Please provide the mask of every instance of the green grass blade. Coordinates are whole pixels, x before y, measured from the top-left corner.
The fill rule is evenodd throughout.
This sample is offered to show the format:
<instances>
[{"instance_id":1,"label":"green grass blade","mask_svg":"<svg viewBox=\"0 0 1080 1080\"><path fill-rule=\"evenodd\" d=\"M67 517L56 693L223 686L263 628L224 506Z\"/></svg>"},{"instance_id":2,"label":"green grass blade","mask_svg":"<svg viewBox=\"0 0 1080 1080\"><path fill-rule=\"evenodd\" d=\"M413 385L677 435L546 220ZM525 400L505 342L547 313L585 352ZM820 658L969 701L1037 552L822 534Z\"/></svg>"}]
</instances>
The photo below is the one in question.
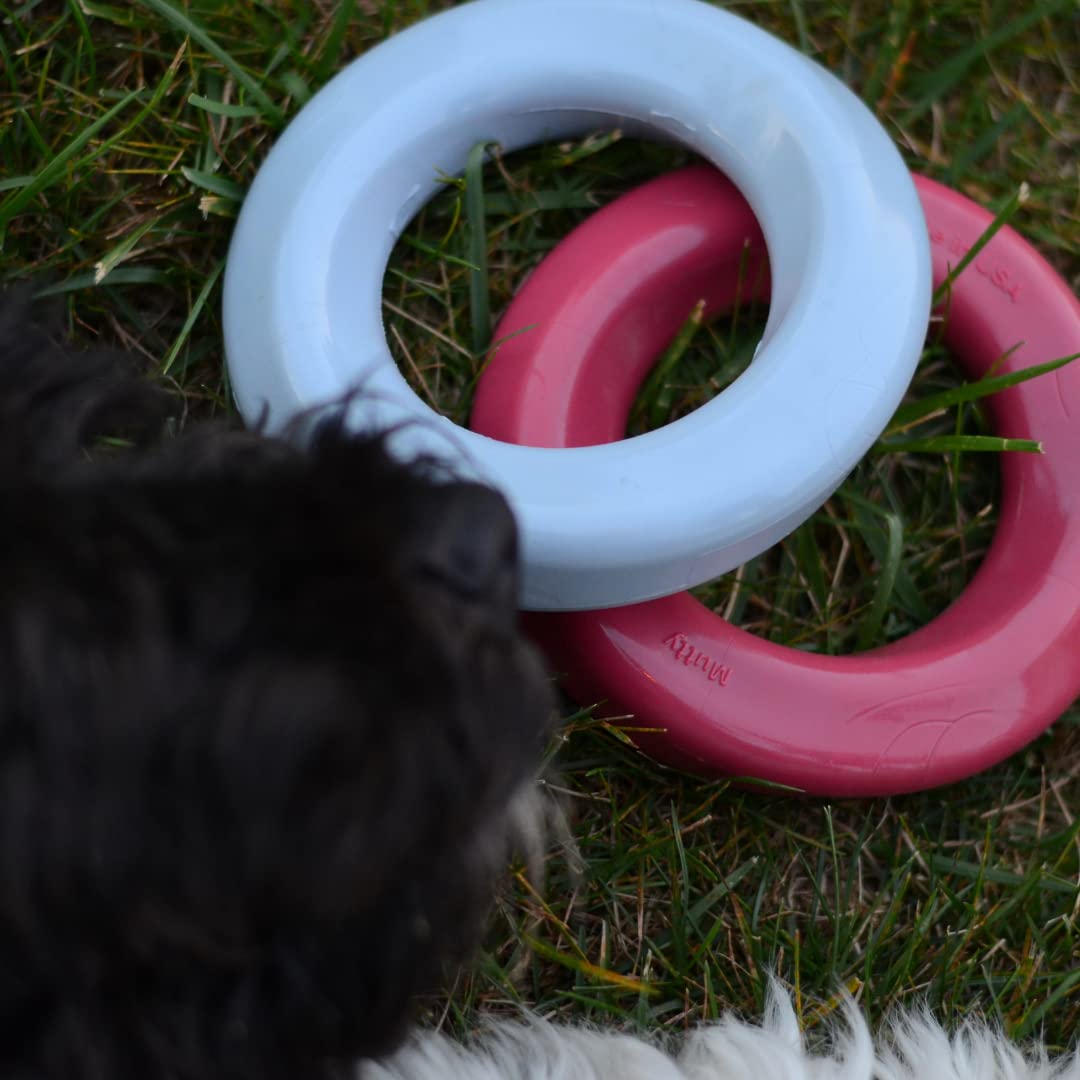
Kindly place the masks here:
<instances>
[{"instance_id":1,"label":"green grass blade","mask_svg":"<svg viewBox=\"0 0 1080 1080\"><path fill-rule=\"evenodd\" d=\"M888 23L881 43L875 51L874 63L859 92L862 99L870 109L877 109L891 74L900 57L902 49L910 31L912 16L912 0L901 0L890 5L888 16Z\"/></svg>"},{"instance_id":2,"label":"green grass blade","mask_svg":"<svg viewBox=\"0 0 1080 1080\"><path fill-rule=\"evenodd\" d=\"M182 166L180 172L195 186L216 195L238 202L242 202L246 193L239 184L220 176L200 170Z\"/></svg>"},{"instance_id":3,"label":"green grass blade","mask_svg":"<svg viewBox=\"0 0 1080 1080\"><path fill-rule=\"evenodd\" d=\"M4 74L8 75L8 82L13 94L17 93L20 89L15 65L12 61L12 55L5 34L0 34L0 75Z\"/></svg>"},{"instance_id":4,"label":"green grass blade","mask_svg":"<svg viewBox=\"0 0 1080 1080\"><path fill-rule=\"evenodd\" d=\"M162 17L177 29L200 45L224 66L248 92L261 108L265 118L279 128L284 123L284 115L281 110L272 100L254 77L197 22L185 12L179 10L166 0L136 0L137 5L148 8Z\"/></svg>"},{"instance_id":5,"label":"green grass blade","mask_svg":"<svg viewBox=\"0 0 1080 1080\"><path fill-rule=\"evenodd\" d=\"M1060 1008L1065 1000L1080 991L1080 965L1064 976L1044 999L1038 1002L1032 1001L1032 1008L1024 1016L1020 1022L1013 1027L1011 1033L1014 1038L1021 1039L1028 1038L1035 1034L1038 1028L1053 1011Z\"/></svg>"},{"instance_id":6,"label":"green grass blade","mask_svg":"<svg viewBox=\"0 0 1080 1080\"><path fill-rule=\"evenodd\" d=\"M940 435L931 437L881 442L875 446L874 453L935 453L972 452L1012 452L1043 453L1042 442L1029 439L1013 439L994 436L970 435Z\"/></svg>"},{"instance_id":7,"label":"green grass blade","mask_svg":"<svg viewBox=\"0 0 1080 1080\"><path fill-rule=\"evenodd\" d=\"M856 492L848 485L842 492L843 499L851 508L854 521L867 547L879 565L883 565L888 561L887 548L888 530L883 531L878 523L878 519L884 518L889 512ZM906 613L921 623L925 623L932 617L932 613L902 562L898 569L894 586L894 591L897 603Z\"/></svg>"},{"instance_id":8,"label":"green grass blade","mask_svg":"<svg viewBox=\"0 0 1080 1080\"><path fill-rule=\"evenodd\" d=\"M145 96L145 89L135 90L121 96L116 104L73 139L25 186L0 203L0 250L2 250L7 227L12 218L26 208L37 195L68 175L69 169L84 165L105 154L158 107L172 83L178 69L182 52L178 52L168 67L149 99L130 122L115 134L95 145L91 151L72 166L72 161L116 115L120 113L133 101Z\"/></svg>"},{"instance_id":9,"label":"green grass blade","mask_svg":"<svg viewBox=\"0 0 1080 1080\"><path fill-rule=\"evenodd\" d=\"M947 181L950 186L957 186L966 176L969 170L1000 143L1002 137L1028 117L1030 113L1028 105L1021 100L1008 110L991 126L982 132L978 137L956 154L948 172Z\"/></svg>"},{"instance_id":10,"label":"green grass blade","mask_svg":"<svg viewBox=\"0 0 1080 1080\"><path fill-rule=\"evenodd\" d=\"M36 177L32 174L18 176L13 176L0 179L0 192L16 190L24 188L33 182Z\"/></svg>"},{"instance_id":11,"label":"green grass blade","mask_svg":"<svg viewBox=\"0 0 1080 1080\"><path fill-rule=\"evenodd\" d=\"M507 215L532 211L570 210L595 210L597 206L594 196L585 191L579 191L572 188L555 188L551 189L538 189L510 194L497 192L485 194L485 208L488 216Z\"/></svg>"},{"instance_id":12,"label":"green grass blade","mask_svg":"<svg viewBox=\"0 0 1080 1080\"><path fill-rule=\"evenodd\" d=\"M165 285L169 283L169 275L161 269L152 267L121 267L110 272L105 283L106 286L127 285ZM72 276L59 282L39 288L34 292L34 296L39 299L78 292L95 286L95 271L86 271Z\"/></svg>"},{"instance_id":13,"label":"green grass blade","mask_svg":"<svg viewBox=\"0 0 1080 1080\"><path fill-rule=\"evenodd\" d=\"M886 547L871 606L868 613L860 623L857 634L856 647L858 651L863 651L878 643L885 614L894 591L899 571L903 546L903 526L897 514L887 513L884 518L886 537Z\"/></svg>"},{"instance_id":14,"label":"green grass blade","mask_svg":"<svg viewBox=\"0 0 1080 1080\"><path fill-rule=\"evenodd\" d=\"M954 406L975 401L1057 370L1080 358L1080 352L1067 356L1014 371L1003 375L989 377L929 396L903 406L895 414L886 433L908 428L922 419Z\"/></svg>"},{"instance_id":15,"label":"green grass blade","mask_svg":"<svg viewBox=\"0 0 1080 1080\"><path fill-rule=\"evenodd\" d=\"M828 589L822 555L815 538L814 520L810 520L797 529L794 535L794 542L797 566L817 604L823 611L827 603Z\"/></svg>"},{"instance_id":16,"label":"green grass blade","mask_svg":"<svg viewBox=\"0 0 1080 1080\"><path fill-rule=\"evenodd\" d=\"M1075 4L1075 0L1045 0L1034 5L1013 20L984 36L978 35L973 43L952 56L935 70L922 79L917 91L921 95L916 102L899 120L900 127L907 127L964 79L972 65L1049 15L1066 10Z\"/></svg>"},{"instance_id":17,"label":"green grass blade","mask_svg":"<svg viewBox=\"0 0 1080 1080\"><path fill-rule=\"evenodd\" d=\"M93 0L77 0L78 4L86 14L99 18L123 27L133 27L139 25L138 15L132 10L123 9L113 5L97 2Z\"/></svg>"},{"instance_id":18,"label":"green grass blade","mask_svg":"<svg viewBox=\"0 0 1080 1080\"><path fill-rule=\"evenodd\" d=\"M67 7L78 27L85 49L85 55L88 61L88 78L91 83L96 82L97 76L96 53L94 38L86 18L86 14L81 8L79 0L67 0Z\"/></svg>"},{"instance_id":19,"label":"green grass blade","mask_svg":"<svg viewBox=\"0 0 1080 1080\"><path fill-rule=\"evenodd\" d=\"M806 16L803 7L803 0L789 0L790 7L796 31L800 51L805 55L810 56L813 52L808 31Z\"/></svg>"},{"instance_id":20,"label":"green grass blade","mask_svg":"<svg viewBox=\"0 0 1080 1080\"><path fill-rule=\"evenodd\" d=\"M12 218L28 206L38 194L67 176L67 165L117 116L143 93L139 90L132 90L76 136L39 171L30 182L7 197L0 205L0 249L2 249L6 228Z\"/></svg>"},{"instance_id":21,"label":"green grass blade","mask_svg":"<svg viewBox=\"0 0 1080 1080\"><path fill-rule=\"evenodd\" d=\"M325 83L333 73L347 32L352 21L356 5L356 0L339 0L330 31L325 41L316 65L315 72L319 84Z\"/></svg>"},{"instance_id":22,"label":"green grass blade","mask_svg":"<svg viewBox=\"0 0 1080 1080\"><path fill-rule=\"evenodd\" d=\"M491 339L491 324L488 270L486 219L483 183L483 167L488 149L496 144L482 141L473 147L468 156L465 172L465 210L468 229L468 260L472 267L469 274L471 335L472 351L475 358L482 359Z\"/></svg>"},{"instance_id":23,"label":"green grass blade","mask_svg":"<svg viewBox=\"0 0 1080 1080\"><path fill-rule=\"evenodd\" d=\"M561 153L557 160L558 167L563 168L578 164L586 159L599 153L618 142L623 138L622 130L616 129L610 132L599 134L585 139L568 152Z\"/></svg>"},{"instance_id":24,"label":"green grass blade","mask_svg":"<svg viewBox=\"0 0 1080 1080\"><path fill-rule=\"evenodd\" d=\"M1015 888L1025 885L1027 877L1002 867L993 867L934 852L930 857L930 865L936 870L972 880L984 879L989 882ZM1061 894L1072 900L1080 899L1080 888L1075 880L1069 880L1041 871L1037 876L1037 885L1040 890Z\"/></svg>"},{"instance_id":25,"label":"green grass blade","mask_svg":"<svg viewBox=\"0 0 1080 1080\"><path fill-rule=\"evenodd\" d=\"M219 101L213 100L196 93L191 93L187 99L189 104L211 114L231 118L249 118L262 117L262 111L254 106L224 103Z\"/></svg>"},{"instance_id":26,"label":"green grass blade","mask_svg":"<svg viewBox=\"0 0 1080 1080\"><path fill-rule=\"evenodd\" d=\"M654 995L660 992L659 988L653 986L639 979L622 975L567 952L559 950L540 939L526 934L524 939L529 948L546 959L561 965L585 978L598 981L608 985L613 989L618 989L632 993Z\"/></svg>"},{"instance_id":27,"label":"green grass blade","mask_svg":"<svg viewBox=\"0 0 1080 1080\"><path fill-rule=\"evenodd\" d=\"M145 222L125 237L99 260L95 265L93 275L93 284L98 285L125 259L129 256L141 239L153 229L161 224L161 219L154 218Z\"/></svg>"},{"instance_id":28,"label":"green grass blade","mask_svg":"<svg viewBox=\"0 0 1080 1080\"><path fill-rule=\"evenodd\" d=\"M662 425L671 407L672 389L667 381L680 360L693 341L703 323L705 300L698 300L677 333L674 339L655 364L651 373L637 396L632 416L632 423L638 423L647 414L649 426L654 429Z\"/></svg>"},{"instance_id":29,"label":"green grass blade","mask_svg":"<svg viewBox=\"0 0 1080 1080\"><path fill-rule=\"evenodd\" d=\"M288 94L292 96L299 105L304 105L312 98L313 92L309 83L296 70L290 70L283 73L280 78L281 84Z\"/></svg>"},{"instance_id":30,"label":"green grass blade","mask_svg":"<svg viewBox=\"0 0 1080 1080\"><path fill-rule=\"evenodd\" d=\"M160 371L162 375L167 374L171 368L203 309L211 292L224 268L224 262L219 262L207 277L202 286L175 341L168 351L162 363Z\"/></svg>"},{"instance_id":31,"label":"green grass blade","mask_svg":"<svg viewBox=\"0 0 1080 1080\"><path fill-rule=\"evenodd\" d=\"M444 260L447 264L460 267L470 271L478 271L482 268L476 266L467 260L456 256L432 245L423 242L407 234L403 234L401 242L417 251L434 258Z\"/></svg>"}]
</instances>

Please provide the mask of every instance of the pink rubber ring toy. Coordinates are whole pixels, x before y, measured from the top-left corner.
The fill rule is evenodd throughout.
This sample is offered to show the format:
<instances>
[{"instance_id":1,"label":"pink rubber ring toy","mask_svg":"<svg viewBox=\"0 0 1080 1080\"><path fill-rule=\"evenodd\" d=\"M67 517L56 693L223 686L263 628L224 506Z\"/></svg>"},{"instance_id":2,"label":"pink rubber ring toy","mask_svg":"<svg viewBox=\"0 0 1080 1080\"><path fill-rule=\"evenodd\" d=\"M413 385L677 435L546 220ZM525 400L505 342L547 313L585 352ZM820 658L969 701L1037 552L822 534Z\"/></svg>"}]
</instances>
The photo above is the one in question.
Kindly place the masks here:
<instances>
[{"instance_id":1,"label":"pink rubber ring toy","mask_svg":"<svg viewBox=\"0 0 1080 1080\"><path fill-rule=\"evenodd\" d=\"M969 586L944 614L902 640L854 657L819 656L768 643L722 620L686 593L607 611L531 615L531 628L578 702L602 703L606 715L632 715L636 743L660 760L703 775L752 777L823 796L882 796L953 782L999 762L1046 729L1080 694L1080 366L1070 365L989 398L995 426L1010 437L1041 439L1045 454L1003 454L1001 514L993 545ZM730 183L711 169L696 166L646 184L594 215L551 253L528 280L495 332L503 343L479 386L472 416L473 429L501 439L541 446L578 446L620 439L637 386L696 301L703 297L713 312L732 305L744 243L757 260L765 254L761 234L746 203ZM945 340L974 379L1020 342L998 371L1002 372L1080 352L1080 304L1049 264L1016 232L1002 229L953 285ZM927 219L937 284L992 221L988 212L938 183L916 179ZM723 463L687 461L702 477L702 498L723 476Z\"/></svg>"}]
</instances>

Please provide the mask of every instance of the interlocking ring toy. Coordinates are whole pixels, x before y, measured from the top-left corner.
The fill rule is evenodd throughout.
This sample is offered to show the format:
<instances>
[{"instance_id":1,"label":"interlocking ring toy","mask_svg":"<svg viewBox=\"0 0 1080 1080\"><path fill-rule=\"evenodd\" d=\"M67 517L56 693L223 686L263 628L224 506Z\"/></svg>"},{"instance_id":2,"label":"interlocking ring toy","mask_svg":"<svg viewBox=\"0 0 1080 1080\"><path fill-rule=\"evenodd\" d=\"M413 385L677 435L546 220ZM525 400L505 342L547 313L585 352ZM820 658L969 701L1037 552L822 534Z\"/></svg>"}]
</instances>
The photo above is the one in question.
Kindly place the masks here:
<instances>
[{"instance_id":1,"label":"interlocking ring toy","mask_svg":"<svg viewBox=\"0 0 1080 1080\"><path fill-rule=\"evenodd\" d=\"M605 702L612 715L633 714L633 727L658 730L634 737L657 758L705 775L750 776L827 796L888 795L952 782L996 763L1040 734L1080 693L1080 366L1069 365L987 398L996 428L1010 436L1042 440L1044 455L1002 455L1000 520L991 548L967 589L944 614L902 640L851 658L822 656L777 646L727 623L686 594L608 611L536 616L531 626L580 702ZM582 445L621 437L637 384L699 296L715 311L731 305L744 239L760 259L761 237L749 206L727 180L699 166L647 184L596 213L550 254L528 280L497 329L499 339L533 325L502 345L479 386L471 423L491 435L543 445ZM1000 374L1080 352L1080 303L1046 261L1008 227L999 232L950 288L946 341L972 378L995 366ZM989 226L991 215L949 189L918 177L938 282ZM687 457L680 467L704 502L742 463Z\"/></svg>"},{"instance_id":2,"label":"interlocking ring toy","mask_svg":"<svg viewBox=\"0 0 1080 1080\"><path fill-rule=\"evenodd\" d=\"M225 281L224 328L231 382L241 411L252 422L267 412L271 428L362 383L369 392L354 403L355 423L395 429L391 447L404 454L433 453L504 490L515 510L522 534L524 606L537 609L591 609L664 595L708 580L762 551L807 518L841 482L886 424L915 370L930 302L929 246L915 189L887 135L863 104L833 76L769 34L711 5L690 0L479 0L425 20L366 53L315 95L272 150L249 192L234 234ZM387 259L402 228L439 185L440 172L460 172L473 145L490 140L507 149L610 127L679 141L727 172L748 196L768 239L772 268L771 313L756 362L726 394L679 423L619 444L553 451L509 445L465 431L429 410L404 382L389 353L381 320L381 288ZM649 256L627 250L627 274Z\"/></svg>"}]
</instances>

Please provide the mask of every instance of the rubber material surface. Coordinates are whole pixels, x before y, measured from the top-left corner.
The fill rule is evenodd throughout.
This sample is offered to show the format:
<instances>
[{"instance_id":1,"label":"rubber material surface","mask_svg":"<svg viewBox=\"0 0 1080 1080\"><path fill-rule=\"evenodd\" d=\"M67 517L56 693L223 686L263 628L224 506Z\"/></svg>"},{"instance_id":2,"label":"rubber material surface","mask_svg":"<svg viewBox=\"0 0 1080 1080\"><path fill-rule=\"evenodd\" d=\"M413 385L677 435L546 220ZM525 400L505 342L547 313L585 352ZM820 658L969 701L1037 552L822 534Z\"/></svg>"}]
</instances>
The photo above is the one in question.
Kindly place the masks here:
<instances>
[{"instance_id":1,"label":"rubber material surface","mask_svg":"<svg viewBox=\"0 0 1080 1080\"><path fill-rule=\"evenodd\" d=\"M825 657L770 644L723 621L687 594L609 611L533 617L532 627L580 703L606 702L611 715L634 714L633 727L664 729L662 734L634 736L646 750L664 760L707 775L753 776L828 796L887 795L952 782L998 762L1047 728L1080 693L1080 362L992 396L987 407L1000 434L1043 441L1045 455L1003 454L1000 522L990 550L967 590L933 622L896 643L853 657ZM693 303L703 295L714 312L731 305L744 239L757 259L763 256L760 234L746 201L713 169L685 170L643 186L593 216L548 256L523 287L496 333L501 337L531 323L540 329L517 336L501 349L479 387L471 423L489 434L546 445L578 445L621 437L637 384ZM974 379L1019 344L996 371L1014 370L1080 351L1080 303L1045 260L1011 228L1000 231L953 285L945 340ZM992 219L968 199L921 177L916 182L929 225L935 280L940 281ZM681 464L702 500L710 499L734 466L690 457ZM603 321L581 310L586 290L606 297Z\"/></svg>"},{"instance_id":2,"label":"rubber material surface","mask_svg":"<svg viewBox=\"0 0 1080 1080\"><path fill-rule=\"evenodd\" d=\"M812 513L843 479L885 425L913 373L929 308L929 252L914 186L887 134L857 98L823 69L745 20L693 0L478 0L427 19L364 54L313 97L274 147L244 202L231 247L225 280L224 327L231 383L243 416L255 422L267 408L272 428L362 382L370 392L353 406L356 424L402 427L392 444L401 454L436 453L506 492L522 529L525 607L544 609L592 608L664 595L712 578L768 547ZM459 173L473 145L494 140L507 149L610 127L684 143L727 171L749 197L767 235L774 273L771 315L757 361L728 394L677 424L618 445L556 451L510 446L469 433L436 415L407 387L388 350L380 314L386 261L401 230L440 185L440 171ZM705 500L685 463L704 461L723 479Z\"/></svg>"}]
</instances>

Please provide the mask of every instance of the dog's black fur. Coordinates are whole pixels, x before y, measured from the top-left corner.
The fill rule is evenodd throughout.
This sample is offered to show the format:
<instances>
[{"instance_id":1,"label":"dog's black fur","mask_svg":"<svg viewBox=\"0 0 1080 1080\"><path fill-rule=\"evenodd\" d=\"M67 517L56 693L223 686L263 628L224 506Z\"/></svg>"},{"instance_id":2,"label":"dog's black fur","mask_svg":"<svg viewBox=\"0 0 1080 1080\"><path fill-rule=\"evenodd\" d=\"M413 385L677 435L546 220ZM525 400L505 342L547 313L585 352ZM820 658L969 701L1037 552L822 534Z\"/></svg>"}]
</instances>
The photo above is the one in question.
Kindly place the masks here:
<instances>
[{"instance_id":1,"label":"dog's black fur","mask_svg":"<svg viewBox=\"0 0 1080 1080\"><path fill-rule=\"evenodd\" d=\"M551 702L542 667L516 628L514 526L505 502L487 488L444 480L432 466L395 464L377 437L349 435L335 419L323 421L305 449L263 435L216 429L159 440L170 398L106 353L77 354L58 345L20 293L0 306L0 1078L12 1080L324 1080L392 1047L405 1031L412 998L475 943L507 848L508 808L535 768ZM109 432L123 432L136 448L90 453Z\"/></svg>"}]
</instances>

